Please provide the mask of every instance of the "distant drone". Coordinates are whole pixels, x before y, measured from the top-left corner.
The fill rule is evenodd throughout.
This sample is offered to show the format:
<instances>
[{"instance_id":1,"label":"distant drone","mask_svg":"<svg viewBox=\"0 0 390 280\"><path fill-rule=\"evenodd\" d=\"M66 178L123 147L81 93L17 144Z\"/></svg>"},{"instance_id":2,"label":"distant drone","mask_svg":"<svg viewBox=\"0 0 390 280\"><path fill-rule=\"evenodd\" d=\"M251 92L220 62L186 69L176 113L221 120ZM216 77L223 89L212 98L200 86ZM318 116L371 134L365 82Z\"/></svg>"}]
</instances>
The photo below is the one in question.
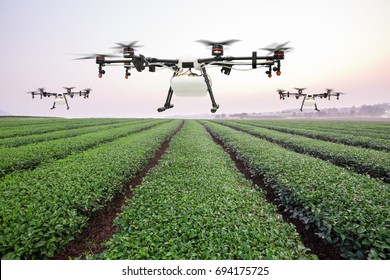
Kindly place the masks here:
<instances>
[{"instance_id":1,"label":"distant drone","mask_svg":"<svg viewBox=\"0 0 390 280\"><path fill-rule=\"evenodd\" d=\"M74 87L64 87L65 90L66 88L66 93L56 93L46 92L44 88L38 88L38 91L31 91L26 93L31 94L33 99L35 98L35 95L39 95L42 100L42 97L49 97L53 96L55 97L53 105L50 109L52 110L56 108L56 105L64 105L66 104L68 110L70 109L67 98L66 96L70 96L72 98L75 96L82 96L85 98L83 99L89 98L89 93L90 93L92 89L91 88L87 88L82 91L78 91L72 92L72 89L74 89Z\"/></svg>"},{"instance_id":2,"label":"distant drone","mask_svg":"<svg viewBox=\"0 0 390 280\"><path fill-rule=\"evenodd\" d=\"M224 46L228 46L240 40L228 40L220 42L214 42L206 40L198 40L198 42L211 47L211 53L213 57L209 58L179 59L163 59L150 57L146 57L140 54L136 55L135 50L141 46L137 45L138 41L134 41L130 43L117 43L116 49L123 51L123 59L108 59L117 55L97 54L93 54L76 59L95 59L98 65L98 77L101 78L105 73L104 66L112 64L117 65L123 65L125 69L125 77L126 79L131 75L130 70L134 67L139 73L148 68L149 72L155 72L157 68L168 68L174 71L173 75L171 79L167 97L164 106L157 109L159 113L173 107L171 101L173 93L179 96L202 96L208 93L211 99L212 105L211 113L215 113L219 107L214 98L212 90L211 81L206 71L206 67L211 66L220 66L222 74L229 75L234 66L251 65L252 69L256 69L259 65L269 68L265 73L271 78L273 70L279 76L281 73L281 62L284 58L284 53L292 48L286 46L288 42L278 45L274 44L262 49L269 51L271 55L265 56L258 56L256 51L252 52L252 56L241 57L223 56L224 52ZM194 74L193 69L200 72Z\"/></svg>"},{"instance_id":3,"label":"distant drone","mask_svg":"<svg viewBox=\"0 0 390 280\"><path fill-rule=\"evenodd\" d=\"M315 111L320 111L317 106L315 99L317 97L323 98L327 98L330 100L331 96L335 96L338 101L340 96L341 95L345 93L338 92L334 92L333 89L326 89L326 92L322 93L308 94L304 94L303 91L307 88L294 88L299 92L293 93L289 92L285 92L285 90L279 89L277 91L280 96L280 99L284 100L286 96L287 97L290 97L290 95L294 95L298 100L303 95L303 99L300 111L302 111L303 107L314 107Z\"/></svg>"}]
</instances>

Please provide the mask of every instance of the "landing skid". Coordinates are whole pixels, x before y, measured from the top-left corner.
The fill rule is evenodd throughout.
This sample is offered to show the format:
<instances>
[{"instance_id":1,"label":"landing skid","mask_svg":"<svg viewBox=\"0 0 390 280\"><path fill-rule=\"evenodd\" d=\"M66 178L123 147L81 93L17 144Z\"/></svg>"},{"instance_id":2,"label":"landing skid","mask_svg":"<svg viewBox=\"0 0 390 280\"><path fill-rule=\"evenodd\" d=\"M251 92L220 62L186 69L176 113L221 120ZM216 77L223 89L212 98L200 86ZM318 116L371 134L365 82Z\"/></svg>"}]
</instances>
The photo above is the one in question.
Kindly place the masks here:
<instances>
[{"instance_id":1,"label":"landing skid","mask_svg":"<svg viewBox=\"0 0 390 280\"><path fill-rule=\"evenodd\" d=\"M207 90L209 94L212 104L211 113L215 113L218 110L219 106L216 102L213 94L211 84L209 79L205 68L202 68L201 70L207 86ZM168 93L164 106L157 109L158 112L162 112L166 110L174 107L174 106L171 102L173 94L173 91L171 86L168 91ZM177 69L174 73L172 78L178 75L178 71Z\"/></svg>"}]
</instances>

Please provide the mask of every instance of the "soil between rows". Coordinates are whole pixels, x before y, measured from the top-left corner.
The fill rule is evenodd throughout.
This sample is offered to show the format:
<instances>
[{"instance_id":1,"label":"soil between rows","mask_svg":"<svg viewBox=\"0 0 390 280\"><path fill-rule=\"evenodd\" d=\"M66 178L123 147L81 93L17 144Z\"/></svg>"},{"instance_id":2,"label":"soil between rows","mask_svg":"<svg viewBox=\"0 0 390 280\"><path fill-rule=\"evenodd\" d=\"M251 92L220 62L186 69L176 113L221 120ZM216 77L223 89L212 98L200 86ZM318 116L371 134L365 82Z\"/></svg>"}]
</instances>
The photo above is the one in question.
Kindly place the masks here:
<instances>
[{"instance_id":1,"label":"soil between rows","mask_svg":"<svg viewBox=\"0 0 390 280\"><path fill-rule=\"evenodd\" d=\"M122 192L117 193L106 207L92 214L84 231L74 240L69 243L61 250L56 253L52 259L55 260L65 260L77 258L84 259L86 254L99 254L107 248L101 244L107 240L108 241L115 232L117 228L113 224L114 221L118 214L118 213L122 212L122 208L128 199L131 199L133 195L132 189L133 189L142 183L145 176L152 168L156 166L161 158L169 147L170 142L176 133L180 131L184 124L182 121L181 123L174 133L166 140L162 144L144 168L131 180L124 184L124 193Z\"/></svg>"},{"instance_id":2,"label":"soil between rows","mask_svg":"<svg viewBox=\"0 0 390 280\"><path fill-rule=\"evenodd\" d=\"M320 237L315 234L313 227L306 229L305 225L300 220L295 218L291 218L289 214L285 212L285 208L280 203L272 188L265 183L263 176L252 173L244 161L238 158L236 152L228 147L228 146L209 129L205 127L216 144L220 145L230 156L239 171L244 174L245 178L253 182L254 186L260 187L262 189L266 192L266 198L267 202L272 203L277 206L278 211L283 217L285 221L293 224L300 235L302 243L308 248L310 249L310 253L316 254L320 259L327 260L340 260L344 259L341 255L339 248L332 244L326 244Z\"/></svg>"}]
</instances>

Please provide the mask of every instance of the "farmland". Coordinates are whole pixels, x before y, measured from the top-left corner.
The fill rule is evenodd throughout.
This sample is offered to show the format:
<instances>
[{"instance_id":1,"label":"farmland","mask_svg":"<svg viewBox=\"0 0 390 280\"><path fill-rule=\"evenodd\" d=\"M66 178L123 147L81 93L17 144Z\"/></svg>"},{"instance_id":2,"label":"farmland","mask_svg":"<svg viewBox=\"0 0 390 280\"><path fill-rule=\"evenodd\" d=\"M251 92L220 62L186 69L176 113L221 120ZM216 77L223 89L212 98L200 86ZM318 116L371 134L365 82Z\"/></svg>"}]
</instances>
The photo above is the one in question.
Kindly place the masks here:
<instances>
[{"instance_id":1,"label":"farmland","mask_svg":"<svg viewBox=\"0 0 390 280\"><path fill-rule=\"evenodd\" d=\"M162 119L84 119L0 118L0 224L0 259L46 259L55 258L88 230L95 215L109 206L116 196L131 192L125 199L111 225L114 232L102 243L99 252L86 251L75 258L102 259L302 259L331 258L362 259L390 259L390 184L390 123L323 121L251 120L186 121ZM142 178L136 185L128 184L141 174ZM147 168L153 160L154 166Z\"/></svg>"}]
</instances>

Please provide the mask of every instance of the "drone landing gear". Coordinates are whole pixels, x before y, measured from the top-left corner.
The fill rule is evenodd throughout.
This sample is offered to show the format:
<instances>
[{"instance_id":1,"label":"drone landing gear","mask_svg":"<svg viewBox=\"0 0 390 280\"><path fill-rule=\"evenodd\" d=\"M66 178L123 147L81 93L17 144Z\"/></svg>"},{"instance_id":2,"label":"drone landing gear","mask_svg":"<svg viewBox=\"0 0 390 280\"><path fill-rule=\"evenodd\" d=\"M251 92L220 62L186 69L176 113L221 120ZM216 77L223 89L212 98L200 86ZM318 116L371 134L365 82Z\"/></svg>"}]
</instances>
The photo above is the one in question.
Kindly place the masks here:
<instances>
[{"instance_id":1,"label":"drone landing gear","mask_svg":"<svg viewBox=\"0 0 390 280\"><path fill-rule=\"evenodd\" d=\"M211 113L215 113L218 110L219 106L216 102L213 94L211 84L209 79L205 68L202 68L201 70L207 86L207 90L210 96L210 97L212 104ZM174 107L174 106L171 102L173 94L173 90L172 87L170 87L168 93L164 106L157 109L158 112L162 112L166 110ZM177 76L178 74L178 70L174 72L173 77Z\"/></svg>"},{"instance_id":2,"label":"drone landing gear","mask_svg":"<svg viewBox=\"0 0 390 280\"><path fill-rule=\"evenodd\" d=\"M173 92L172 87L169 88L169 89L167 98L165 103L164 106L157 109L158 112L162 112L166 110L174 107L174 105L170 104L172 98ZM176 75L176 71L174 75L175 77Z\"/></svg>"},{"instance_id":3,"label":"drone landing gear","mask_svg":"<svg viewBox=\"0 0 390 280\"><path fill-rule=\"evenodd\" d=\"M211 113L215 113L219 107L218 103L217 105L215 99L213 95L211 84L207 74L206 69L204 66L201 70L206 83L207 87L210 97L212 104L212 106Z\"/></svg>"},{"instance_id":4,"label":"drone landing gear","mask_svg":"<svg viewBox=\"0 0 390 280\"><path fill-rule=\"evenodd\" d=\"M162 112L166 110L174 107L175 106L171 104L171 100L173 95L173 90L171 86L170 86L166 100L164 106L157 109L158 112ZM173 75L172 78L178 75L178 70L176 70Z\"/></svg>"}]
</instances>

